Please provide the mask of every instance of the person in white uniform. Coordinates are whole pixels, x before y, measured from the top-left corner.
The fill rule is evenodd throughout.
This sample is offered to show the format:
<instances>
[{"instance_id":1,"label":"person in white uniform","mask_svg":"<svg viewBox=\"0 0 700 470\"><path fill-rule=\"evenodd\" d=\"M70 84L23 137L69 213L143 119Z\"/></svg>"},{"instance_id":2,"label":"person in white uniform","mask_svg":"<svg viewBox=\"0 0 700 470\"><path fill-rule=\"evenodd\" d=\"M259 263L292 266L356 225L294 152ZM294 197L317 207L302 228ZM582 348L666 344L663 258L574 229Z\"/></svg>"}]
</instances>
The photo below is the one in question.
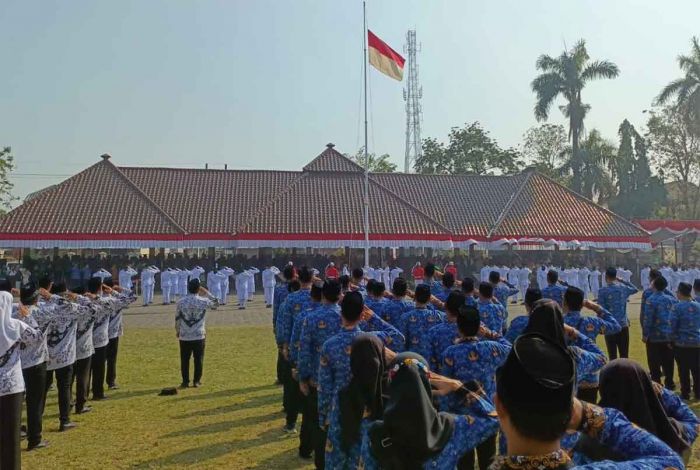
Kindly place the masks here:
<instances>
[{"instance_id":1,"label":"person in white uniform","mask_svg":"<svg viewBox=\"0 0 700 470\"><path fill-rule=\"evenodd\" d=\"M391 270L388 266L384 266L386 267L382 270L382 274L381 279L385 286L391 286Z\"/></svg>"},{"instance_id":2,"label":"person in white uniform","mask_svg":"<svg viewBox=\"0 0 700 470\"><path fill-rule=\"evenodd\" d=\"M230 277L234 275L235 271L231 268L225 266L219 269L219 273L224 276L221 285L221 294L222 294L220 303L224 305L227 303L228 296L230 292Z\"/></svg>"},{"instance_id":3,"label":"person in white uniform","mask_svg":"<svg viewBox=\"0 0 700 470\"><path fill-rule=\"evenodd\" d=\"M537 273L536 275L537 279L537 283L540 289L540 290L547 286L547 275L548 269L543 265L537 269Z\"/></svg>"},{"instance_id":4,"label":"person in white uniform","mask_svg":"<svg viewBox=\"0 0 700 470\"><path fill-rule=\"evenodd\" d=\"M519 284L519 279L520 269L517 265L508 270L508 275L507 280L510 284L517 287ZM511 298L511 303L516 303L518 296L517 291Z\"/></svg>"},{"instance_id":5,"label":"person in white uniform","mask_svg":"<svg viewBox=\"0 0 700 470\"><path fill-rule=\"evenodd\" d=\"M601 274L597 267L594 267L592 271L590 272L589 277L591 292L593 295L594 300L598 300L598 293L600 289L601 285Z\"/></svg>"},{"instance_id":6,"label":"person in white uniform","mask_svg":"<svg viewBox=\"0 0 700 470\"><path fill-rule=\"evenodd\" d=\"M105 278L109 278L112 277L111 273L103 268L92 274L92 277L99 277L103 282Z\"/></svg>"},{"instance_id":7,"label":"person in white uniform","mask_svg":"<svg viewBox=\"0 0 700 470\"><path fill-rule=\"evenodd\" d=\"M530 283L530 278L531 270L527 266L523 265L518 272L518 280L517 284L518 286L521 299L524 303L526 293L529 287Z\"/></svg>"},{"instance_id":8,"label":"person in white uniform","mask_svg":"<svg viewBox=\"0 0 700 470\"><path fill-rule=\"evenodd\" d=\"M119 286L130 290L133 288L133 284L132 280L133 276L138 275L138 272L129 265L124 268L120 270L118 275L119 277Z\"/></svg>"},{"instance_id":9,"label":"person in white uniform","mask_svg":"<svg viewBox=\"0 0 700 470\"><path fill-rule=\"evenodd\" d=\"M252 301L256 290L255 276L260 273L259 269L255 267L247 269L250 275L248 279L247 298L248 301ZM315 274L318 275L318 272Z\"/></svg>"},{"instance_id":10,"label":"person in white uniform","mask_svg":"<svg viewBox=\"0 0 700 470\"><path fill-rule=\"evenodd\" d=\"M221 288L222 276L219 275L217 270L212 270L207 272L206 279L206 286L208 291L216 298L220 301L221 295Z\"/></svg>"},{"instance_id":11,"label":"person in white uniform","mask_svg":"<svg viewBox=\"0 0 700 470\"><path fill-rule=\"evenodd\" d=\"M238 299L239 305L239 310L242 310L246 308L246 303L248 299L248 293L249 279L252 275L246 270L236 274L235 278L236 294Z\"/></svg>"},{"instance_id":12,"label":"person in white uniform","mask_svg":"<svg viewBox=\"0 0 700 470\"><path fill-rule=\"evenodd\" d=\"M390 277L391 275L390 283L386 285L388 289L391 286L393 286L394 281L400 277L403 272L403 269L402 269L397 266L390 270Z\"/></svg>"},{"instance_id":13,"label":"person in white uniform","mask_svg":"<svg viewBox=\"0 0 700 470\"><path fill-rule=\"evenodd\" d=\"M155 282L154 277L154 272L150 266L142 268L140 275L140 281L142 290L143 298L143 306L147 306L152 303L152 294L153 290L151 288Z\"/></svg>"},{"instance_id":14,"label":"person in white uniform","mask_svg":"<svg viewBox=\"0 0 700 470\"><path fill-rule=\"evenodd\" d=\"M274 292L276 284L276 277L280 272L280 270L274 266L270 266L265 268L262 272L262 281L264 292L264 297L266 308L272 308L273 303L274 299Z\"/></svg>"},{"instance_id":15,"label":"person in white uniform","mask_svg":"<svg viewBox=\"0 0 700 470\"><path fill-rule=\"evenodd\" d=\"M160 283L163 300L163 305L167 305L170 304L171 291L172 289L173 272L169 267L160 273Z\"/></svg>"},{"instance_id":16,"label":"person in white uniform","mask_svg":"<svg viewBox=\"0 0 700 470\"><path fill-rule=\"evenodd\" d=\"M590 274L590 270L584 266L578 270L578 277L579 289L583 290L584 294L584 299L588 299L590 291L590 279L589 281Z\"/></svg>"},{"instance_id":17,"label":"person in white uniform","mask_svg":"<svg viewBox=\"0 0 700 470\"><path fill-rule=\"evenodd\" d=\"M646 265L641 269L640 274L640 279L642 287L643 290L647 290L650 286L649 275L651 269L650 269L649 265Z\"/></svg>"}]
</instances>

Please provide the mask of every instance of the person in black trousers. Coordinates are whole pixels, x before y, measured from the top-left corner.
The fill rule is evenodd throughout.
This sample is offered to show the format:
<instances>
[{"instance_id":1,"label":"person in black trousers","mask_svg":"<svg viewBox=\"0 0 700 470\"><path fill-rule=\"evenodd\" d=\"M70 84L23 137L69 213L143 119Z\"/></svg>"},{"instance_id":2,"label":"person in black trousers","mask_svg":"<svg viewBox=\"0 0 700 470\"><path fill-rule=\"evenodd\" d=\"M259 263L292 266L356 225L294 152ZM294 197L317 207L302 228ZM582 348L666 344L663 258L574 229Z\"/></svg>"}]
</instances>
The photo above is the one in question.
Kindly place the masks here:
<instances>
[{"instance_id":1,"label":"person in black trousers","mask_svg":"<svg viewBox=\"0 0 700 470\"><path fill-rule=\"evenodd\" d=\"M690 283L681 282L678 287L677 295L679 302L674 309L673 336L675 358L678 366L681 389L681 397L686 400L690 400L691 388L691 375L692 377L692 389L696 400L700 399L700 303L692 299L692 287Z\"/></svg>"}]
</instances>

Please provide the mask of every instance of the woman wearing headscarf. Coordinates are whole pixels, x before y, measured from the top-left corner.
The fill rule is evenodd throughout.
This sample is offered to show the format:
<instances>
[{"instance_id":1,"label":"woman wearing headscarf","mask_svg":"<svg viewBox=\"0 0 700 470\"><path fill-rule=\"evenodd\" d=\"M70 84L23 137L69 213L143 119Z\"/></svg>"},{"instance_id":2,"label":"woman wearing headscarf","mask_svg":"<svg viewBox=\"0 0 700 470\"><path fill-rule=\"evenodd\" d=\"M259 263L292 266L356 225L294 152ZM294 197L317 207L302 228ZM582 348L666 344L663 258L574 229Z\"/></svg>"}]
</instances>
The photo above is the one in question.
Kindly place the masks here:
<instances>
[{"instance_id":1,"label":"woman wearing headscarf","mask_svg":"<svg viewBox=\"0 0 700 470\"><path fill-rule=\"evenodd\" d=\"M600 406L619 409L632 423L656 436L683 458L686 464L689 459L692 445L698 435L698 428L700 421L695 414L677 395L651 380L650 375L637 363L628 359L618 359L612 361L601 370L600 379ZM607 459L621 460L609 450L593 443L590 439L581 437L575 446L575 460L583 462Z\"/></svg>"},{"instance_id":2,"label":"woman wearing headscarf","mask_svg":"<svg viewBox=\"0 0 700 470\"><path fill-rule=\"evenodd\" d=\"M20 359L20 347L21 343L30 344L42 341L43 337L40 331L16 319L11 318L13 298L9 292L1 291L0 296L0 467L4 470L19 470L21 466L20 453L20 431L22 399L25 388Z\"/></svg>"},{"instance_id":3,"label":"woman wearing headscarf","mask_svg":"<svg viewBox=\"0 0 700 470\"><path fill-rule=\"evenodd\" d=\"M383 469L387 470L454 469L462 456L498 430L498 424L493 406L483 398L472 393L474 402L470 414L456 415L437 411L433 404L431 387L436 387L438 394L452 392L469 394L460 382L438 376L431 376L426 359L414 353L407 352L397 355L390 365L388 393L382 420L374 421L363 438L361 453L360 468L367 470Z\"/></svg>"},{"instance_id":4,"label":"woman wearing headscarf","mask_svg":"<svg viewBox=\"0 0 700 470\"><path fill-rule=\"evenodd\" d=\"M597 372L606 364L607 358L601 349L588 337L564 323L561 307L555 302L549 299L543 299L536 302L529 317L528 324L522 334L529 334L536 333L547 337L562 347L567 348L574 358L576 363L577 386L581 379Z\"/></svg>"}]
</instances>

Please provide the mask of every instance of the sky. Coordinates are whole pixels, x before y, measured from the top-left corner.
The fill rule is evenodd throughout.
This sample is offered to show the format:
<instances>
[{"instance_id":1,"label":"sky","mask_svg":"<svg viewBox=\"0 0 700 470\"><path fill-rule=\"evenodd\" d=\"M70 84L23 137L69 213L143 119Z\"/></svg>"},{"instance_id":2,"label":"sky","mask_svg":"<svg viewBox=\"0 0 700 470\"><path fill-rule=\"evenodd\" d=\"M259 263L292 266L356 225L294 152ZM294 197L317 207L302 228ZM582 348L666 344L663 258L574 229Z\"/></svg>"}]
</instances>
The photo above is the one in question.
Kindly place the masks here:
<instances>
[{"instance_id":1,"label":"sky","mask_svg":"<svg viewBox=\"0 0 700 470\"><path fill-rule=\"evenodd\" d=\"M12 179L19 197L55 183L99 161L100 154L109 153L116 165L195 167L258 169L300 169L333 141L340 152L355 153L362 144L362 2L358 0L151 0L129 1L71 0L3 0L0 4L0 58L0 146L11 146L18 166ZM644 126L644 112L664 85L680 75L676 55L689 52L691 36L699 34L700 3L696 0L498 0L368 0L368 27L396 50L402 52L407 29L417 30L419 77L423 90L422 136L445 139L451 127L478 120L503 147L519 145L524 132L536 123L533 113L534 97L529 84L536 75L535 62L539 54L557 55L583 37L593 59L610 59L622 69L619 78L594 82L584 89L583 100L592 106L585 127L600 129L604 136L615 140L619 123L626 118L638 127ZM386 153L403 169L405 146L405 108L401 84L370 69L369 152ZM553 107L549 122L565 124L559 109Z\"/></svg>"}]
</instances>

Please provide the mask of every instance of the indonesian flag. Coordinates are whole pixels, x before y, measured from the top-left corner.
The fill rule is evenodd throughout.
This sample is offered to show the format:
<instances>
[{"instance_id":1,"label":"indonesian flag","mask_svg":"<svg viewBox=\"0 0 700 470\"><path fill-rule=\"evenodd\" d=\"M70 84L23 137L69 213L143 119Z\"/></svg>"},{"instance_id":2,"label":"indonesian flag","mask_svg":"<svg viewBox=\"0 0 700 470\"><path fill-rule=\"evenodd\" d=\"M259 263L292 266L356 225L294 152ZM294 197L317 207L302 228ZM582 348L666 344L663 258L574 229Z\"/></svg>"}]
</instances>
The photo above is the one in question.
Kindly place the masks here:
<instances>
[{"instance_id":1,"label":"indonesian flag","mask_svg":"<svg viewBox=\"0 0 700 470\"><path fill-rule=\"evenodd\" d=\"M403 70L405 59L368 29L368 43L369 63L382 73L396 80L401 81L403 76Z\"/></svg>"}]
</instances>

